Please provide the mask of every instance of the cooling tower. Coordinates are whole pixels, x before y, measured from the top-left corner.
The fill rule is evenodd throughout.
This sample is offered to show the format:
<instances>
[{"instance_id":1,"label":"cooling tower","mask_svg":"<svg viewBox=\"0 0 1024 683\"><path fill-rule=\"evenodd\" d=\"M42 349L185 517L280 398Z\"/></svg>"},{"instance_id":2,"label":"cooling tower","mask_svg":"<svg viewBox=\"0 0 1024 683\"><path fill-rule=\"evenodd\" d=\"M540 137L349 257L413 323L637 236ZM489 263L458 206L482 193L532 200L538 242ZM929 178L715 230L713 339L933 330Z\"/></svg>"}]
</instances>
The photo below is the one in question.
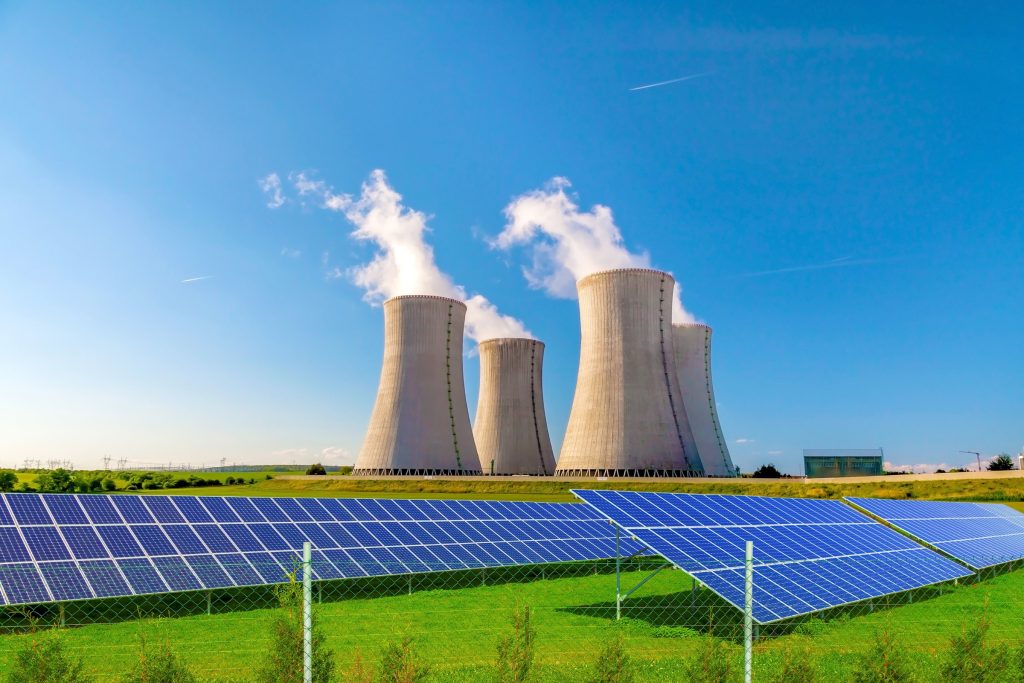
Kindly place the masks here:
<instances>
[{"instance_id":1,"label":"cooling tower","mask_svg":"<svg viewBox=\"0 0 1024 683\"><path fill-rule=\"evenodd\" d=\"M479 399L473 430L483 472L501 475L529 474L534 475L551 475L555 466L545 415L542 388L542 367L544 344L536 340L521 338L500 338L480 342L479 349L481 366Z\"/></svg>"},{"instance_id":2,"label":"cooling tower","mask_svg":"<svg viewBox=\"0 0 1024 683\"><path fill-rule=\"evenodd\" d=\"M718 419L711 374L711 344L712 330L709 326L701 324L679 324L673 326L673 337L676 365L683 402L697 448L698 454L706 474L712 476L735 476L735 471Z\"/></svg>"},{"instance_id":3,"label":"cooling tower","mask_svg":"<svg viewBox=\"0 0 1024 683\"><path fill-rule=\"evenodd\" d=\"M458 301L437 296L412 295L395 297L384 302L385 346L380 382L365 441L355 464L354 475L442 475L479 474L479 460L470 425L463 376L463 334L466 306Z\"/></svg>"},{"instance_id":4,"label":"cooling tower","mask_svg":"<svg viewBox=\"0 0 1024 683\"><path fill-rule=\"evenodd\" d=\"M680 394L672 344L671 307L674 279L667 273L646 269L618 269L591 274L577 282L581 321L580 363L576 389L556 474L570 476L691 476L701 473L701 466Z\"/></svg>"}]
</instances>

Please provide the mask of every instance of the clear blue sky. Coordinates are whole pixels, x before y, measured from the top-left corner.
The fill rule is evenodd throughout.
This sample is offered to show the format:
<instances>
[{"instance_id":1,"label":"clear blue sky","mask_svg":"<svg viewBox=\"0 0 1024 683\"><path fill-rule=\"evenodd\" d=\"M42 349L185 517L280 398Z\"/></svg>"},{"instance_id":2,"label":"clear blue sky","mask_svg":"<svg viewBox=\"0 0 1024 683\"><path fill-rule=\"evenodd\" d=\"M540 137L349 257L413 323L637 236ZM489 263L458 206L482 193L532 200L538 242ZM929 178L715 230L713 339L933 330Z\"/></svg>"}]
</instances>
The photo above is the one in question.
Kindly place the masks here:
<instances>
[{"instance_id":1,"label":"clear blue sky","mask_svg":"<svg viewBox=\"0 0 1024 683\"><path fill-rule=\"evenodd\" d=\"M353 241L343 215L293 203L271 211L257 181L268 174L308 170L340 192L355 192L373 169L383 169L408 206L428 214L437 264L470 292L483 294L547 342L546 401L557 450L571 402L580 340L576 304L530 288L522 275L526 251L495 252L485 240L501 231L508 201L558 175L570 178L582 206L610 205L628 246L678 275L686 308L715 328L714 370L722 423L737 464L747 470L767 460L795 472L804 447L884 447L893 463L963 463L961 449L1016 452L1024 442L1024 69L1024 10L1019 2L873 3L689 3L685 10L653 4L417 3L285 4L0 2L0 465L67 457L83 467L106 455L138 462L351 461L361 442L378 379L383 317L350 281L327 274L368 262L373 248ZM477 358L466 357L471 413L477 386ZM707 72L688 81L633 92L629 88Z\"/></svg>"}]
</instances>

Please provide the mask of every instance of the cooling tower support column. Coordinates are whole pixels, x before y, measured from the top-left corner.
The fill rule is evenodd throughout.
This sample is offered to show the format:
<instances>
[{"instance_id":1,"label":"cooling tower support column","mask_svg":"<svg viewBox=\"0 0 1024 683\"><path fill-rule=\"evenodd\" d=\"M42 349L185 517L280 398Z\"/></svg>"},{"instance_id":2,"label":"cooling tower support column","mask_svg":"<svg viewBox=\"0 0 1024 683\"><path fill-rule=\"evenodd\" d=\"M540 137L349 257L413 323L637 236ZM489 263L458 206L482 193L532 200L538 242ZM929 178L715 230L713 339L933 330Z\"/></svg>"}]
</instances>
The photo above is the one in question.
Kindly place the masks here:
<instances>
[{"instance_id":1,"label":"cooling tower support column","mask_svg":"<svg viewBox=\"0 0 1024 683\"><path fill-rule=\"evenodd\" d=\"M696 443L698 453L706 473L712 476L735 476L735 470L719 422L712 381L711 366L711 344L712 330L709 326L701 324L680 324L673 326L674 344L676 363L683 400Z\"/></svg>"},{"instance_id":2,"label":"cooling tower support column","mask_svg":"<svg viewBox=\"0 0 1024 683\"><path fill-rule=\"evenodd\" d=\"M577 282L581 320L581 349L577 386L556 473L567 476L693 476L703 472L678 386L671 321L671 305L674 280L668 273L646 269L620 269L592 274Z\"/></svg>"},{"instance_id":3,"label":"cooling tower support column","mask_svg":"<svg viewBox=\"0 0 1024 683\"><path fill-rule=\"evenodd\" d=\"M466 308L462 302L437 296L413 295L395 297L384 302L385 346L380 383L365 440L353 473L359 475L443 475L480 474L479 461L470 425L463 376L463 332Z\"/></svg>"},{"instance_id":4,"label":"cooling tower support column","mask_svg":"<svg viewBox=\"0 0 1024 683\"><path fill-rule=\"evenodd\" d=\"M482 341L479 346L481 368L479 398L474 426L474 434L483 472L501 475L529 474L534 475L549 475L554 472L555 464L545 415L542 387L542 369L544 346L543 342L522 338L501 338Z\"/></svg>"}]
</instances>

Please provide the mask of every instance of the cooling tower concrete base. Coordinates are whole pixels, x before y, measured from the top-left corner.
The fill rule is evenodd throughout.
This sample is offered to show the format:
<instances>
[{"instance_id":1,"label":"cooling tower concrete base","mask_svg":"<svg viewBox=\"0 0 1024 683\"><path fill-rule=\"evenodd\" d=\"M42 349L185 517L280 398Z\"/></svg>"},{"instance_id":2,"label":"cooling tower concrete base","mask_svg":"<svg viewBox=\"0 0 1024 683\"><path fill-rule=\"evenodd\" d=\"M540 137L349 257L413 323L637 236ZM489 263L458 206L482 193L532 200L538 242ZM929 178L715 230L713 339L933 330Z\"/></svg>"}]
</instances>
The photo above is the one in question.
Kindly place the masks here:
<instances>
[{"instance_id":1,"label":"cooling tower concrete base","mask_svg":"<svg viewBox=\"0 0 1024 683\"><path fill-rule=\"evenodd\" d=\"M545 414L542 388L543 342L522 338L501 338L482 341L479 346L481 366L480 393L474 425L474 435L480 458L482 472L498 475L551 475L555 466Z\"/></svg>"},{"instance_id":2,"label":"cooling tower concrete base","mask_svg":"<svg viewBox=\"0 0 1024 683\"><path fill-rule=\"evenodd\" d=\"M673 326L674 346L676 363L683 400L693 433L698 453L707 476L735 477L736 473L720 426L714 394L711 370L711 346L712 330L709 326L701 324L681 324Z\"/></svg>"},{"instance_id":3,"label":"cooling tower concrete base","mask_svg":"<svg viewBox=\"0 0 1024 683\"><path fill-rule=\"evenodd\" d=\"M581 352L576 391L555 475L572 476L640 476L685 477L703 473L679 388L672 343L671 308L674 280L668 273L646 269L620 269L592 274L577 282L581 321Z\"/></svg>"},{"instance_id":4,"label":"cooling tower concrete base","mask_svg":"<svg viewBox=\"0 0 1024 683\"><path fill-rule=\"evenodd\" d=\"M437 296L414 295L396 297L384 302L385 345L380 384L364 443L356 462L353 474L365 476L398 475L459 475L480 474L479 460L470 424L463 379L463 331L466 309L462 302Z\"/></svg>"}]
</instances>

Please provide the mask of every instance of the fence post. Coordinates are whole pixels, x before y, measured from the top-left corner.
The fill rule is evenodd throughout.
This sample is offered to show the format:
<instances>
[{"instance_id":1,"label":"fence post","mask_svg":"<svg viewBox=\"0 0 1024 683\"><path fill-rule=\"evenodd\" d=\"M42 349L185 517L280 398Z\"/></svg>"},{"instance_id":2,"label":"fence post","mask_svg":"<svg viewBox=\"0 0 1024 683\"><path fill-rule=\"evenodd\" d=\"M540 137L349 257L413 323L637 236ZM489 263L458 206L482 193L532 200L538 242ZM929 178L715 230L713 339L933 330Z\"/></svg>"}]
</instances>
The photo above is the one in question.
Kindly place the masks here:
<instances>
[{"instance_id":1,"label":"fence post","mask_svg":"<svg viewBox=\"0 0 1024 683\"><path fill-rule=\"evenodd\" d=\"M744 683L751 683L752 677L752 651L753 629L752 609L753 603L753 541L747 541L745 552L745 581L744 610Z\"/></svg>"},{"instance_id":2,"label":"fence post","mask_svg":"<svg viewBox=\"0 0 1024 683\"><path fill-rule=\"evenodd\" d=\"M620 574L621 566L620 539L620 528L616 525L616 538L615 542L616 552L615 564L616 568L616 620L621 620L621 578Z\"/></svg>"},{"instance_id":3,"label":"fence post","mask_svg":"<svg viewBox=\"0 0 1024 683\"><path fill-rule=\"evenodd\" d=\"M303 545L303 679L304 683L312 683L312 598L311 543L306 541Z\"/></svg>"}]
</instances>

